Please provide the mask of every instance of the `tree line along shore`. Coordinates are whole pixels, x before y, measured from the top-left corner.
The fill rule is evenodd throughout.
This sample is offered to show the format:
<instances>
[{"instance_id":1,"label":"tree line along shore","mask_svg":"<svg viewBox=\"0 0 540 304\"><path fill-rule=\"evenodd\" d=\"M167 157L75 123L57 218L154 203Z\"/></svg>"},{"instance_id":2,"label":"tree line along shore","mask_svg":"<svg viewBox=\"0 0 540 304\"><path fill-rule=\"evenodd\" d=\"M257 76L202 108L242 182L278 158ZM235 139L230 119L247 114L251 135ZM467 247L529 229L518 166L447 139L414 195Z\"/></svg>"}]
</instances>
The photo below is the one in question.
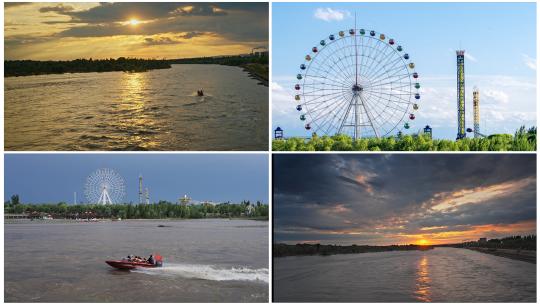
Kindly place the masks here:
<instances>
[{"instance_id":1,"label":"tree line along shore","mask_svg":"<svg viewBox=\"0 0 540 304\"><path fill-rule=\"evenodd\" d=\"M269 73L268 63L269 59L267 55L237 55L235 56L203 57L199 58L177 59L144 59L120 57L116 59L112 58L108 59L78 59L67 61L4 60L4 77L11 77L52 74L75 73L104 72L120 71L127 72L143 72L156 69L170 69L172 64L213 64L233 66L238 66L243 68L254 78L258 79L263 84L268 85Z\"/></svg>"},{"instance_id":2,"label":"tree line along shore","mask_svg":"<svg viewBox=\"0 0 540 304\"><path fill-rule=\"evenodd\" d=\"M503 238L498 238L490 239L484 238L477 241L464 242L459 244L437 245L440 247L447 247L462 248L472 250L483 253L495 255L512 259L519 260L531 263L536 263L536 235L530 235L522 236L516 235L518 236L511 236Z\"/></svg>"},{"instance_id":3,"label":"tree line along shore","mask_svg":"<svg viewBox=\"0 0 540 304\"><path fill-rule=\"evenodd\" d=\"M372 246L366 245L352 245L348 246L336 245L308 244L297 244L293 245L280 243L273 245L273 256L276 257L297 256L304 255L320 255L325 256L339 254L355 254L373 252L398 251L425 250L433 249L433 246L427 245L416 245L412 244L406 245Z\"/></svg>"},{"instance_id":4,"label":"tree line along shore","mask_svg":"<svg viewBox=\"0 0 540 304\"><path fill-rule=\"evenodd\" d=\"M523 126L516 131L514 135L508 134L496 134L483 138L466 138L458 140L434 139L425 134L411 135L404 135L393 137L371 138L364 138L356 140L347 135L341 134L330 136L319 136L314 133L310 139L295 137L283 139L273 139L272 146L273 151L536 151L536 127L532 127L528 129Z\"/></svg>"},{"instance_id":5,"label":"tree line along shore","mask_svg":"<svg viewBox=\"0 0 540 304\"><path fill-rule=\"evenodd\" d=\"M55 204L27 204L17 203L18 199L13 196L11 201L4 202L4 212L5 216L11 215L19 215L24 214L26 218L35 219L45 218L44 217L56 219L115 219L119 218L124 219L192 219L215 218L247 218L268 220L268 205L258 201L254 203L248 201L244 201L237 203L228 202L216 204L207 203L195 204L187 204L183 203L177 204L165 201L161 201L154 204L116 204L108 205L86 204L69 204L62 202Z\"/></svg>"}]
</instances>

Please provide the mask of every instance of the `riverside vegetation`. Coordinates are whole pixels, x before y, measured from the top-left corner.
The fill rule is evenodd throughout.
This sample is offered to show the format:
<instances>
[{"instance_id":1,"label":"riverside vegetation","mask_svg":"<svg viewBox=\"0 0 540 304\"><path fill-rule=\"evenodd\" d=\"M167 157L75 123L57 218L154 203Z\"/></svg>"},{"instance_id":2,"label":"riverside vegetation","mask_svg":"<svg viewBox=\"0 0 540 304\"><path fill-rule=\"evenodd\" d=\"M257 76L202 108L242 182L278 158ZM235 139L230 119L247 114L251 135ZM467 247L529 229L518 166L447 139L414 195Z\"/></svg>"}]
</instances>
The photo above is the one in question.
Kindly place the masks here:
<instances>
[{"instance_id":1,"label":"riverside vegetation","mask_svg":"<svg viewBox=\"0 0 540 304\"><path fill-rule=\"evenodd\" d=\"M348 135L340 134L332 136L324 136L320 137L314 133L310 139L295 137L284 139L275 139L272 143L272 149L275 151L536 151L536 127L532 127L527 129L523 126L513 134L497 134L488 136L484 138L465 138L457 141L441 139L432 139L427 135L421 134L412 136L406 135L393 137L373 138L366 138L355 140Z\"/></svg>"},{"instance_id":2,"label":"riverside vegetation","mask_svg":"<svg viewBox=\"0 0 540 304\"><path fill-rule=\"evenodd\" d=\"M174 64L214 64L232 66L237 66L241 67L253 77L259 80L263 85L268 86L269 76L269 55L263 55L259 56L255 55L250 56L227 56L211 57L191 58L170 60L170 62Z\"/></svg>"},{"instance_id":3,"label":"riverside vegetation","mask_svg":"<svg viewBox=\"0 0 540 304\"><path fill-rule=\"evenodd\" d=\"M267 55L260 56L256 55L237 55L233 56L205 57L197 58L161 60L132 58L120 57L116 59L79 59L68 61L46 61L24 60L4 60L5 77L71 73L108 72L114 71L135 72L143 72L155 69L166 69L171 68L171 64L215 64L233 66L239 66L243 68L254 77L258 79L267 85L269 71L268 66L269 60Z\"/></svg>"},{"instance_id":4,"label":"riverside vegetation","mask_svg":"<svg viewBox=\"0 0 540 304\"><path fill-rule=\"evenodd\" d=\"M70 61L46 61L24 60L8 60L4 61L5 76L25 76L51 74L76 73L101 72L121 71L130 72L142 72L154 69L167 69L171 67L170 63L163 60L151 60L132 58L119 57L118 59L78 59Z\"/></svg>"},{"instance_id":5,"label":"riverside vegetation","mask_svg":"<svg viewBox=\"0 0 540 304\"><path fill-rule=\"evenodd\" d=\"M38 217L42 214L50 214L53 218L70 219L103 218L144 219L190 219L213 218L239 218L243 217L247 218L268 219L268 205L260 202L253 203L249 201L243 201L239 203L230 203L230 202L215 204L206 203L196 204L176 204L166 201L160 201L156 204L116 204L108 205L86 204L78 204L74 205L63 202L55 204L20 204L18 195L13 195L10 201L4 202L4 214L27 214L31 217Z\"/></svg>"},{"instance_id":6,"label":"riverside vegetation","mask_svg":"<svg viewBox=\"0 0 540 304\"><path fill-rule=\"evenodd\" d=\"M310 244L299 244L293 245L278 243L280 244L274 244L273 249L273 256L276 257L295 256L302 255L322 255L324 256L338 254L354 254L372 252L397 251L424 250L433 249L433 246L425 245L416 245L412 244L408 245L372 246L366 245L354 245L348 246L332 245Z\"/></svg>"},{"instance_id":7,"label":"riverside vegetation","mask_svg":"<svg viewBox=\"0 0 540 304\"><path fill-rule=\"evenodd\" d=\"M463 243L446 245L446 246L460 248L478 247L482 248L503 249L528 250L536 250L536 235L528 235L522 236L518 235L516 236L512 236L506 237L499 239L497 238L486 240L483 242L478 241L464 242Z\"/></svg>"}]
</instances>

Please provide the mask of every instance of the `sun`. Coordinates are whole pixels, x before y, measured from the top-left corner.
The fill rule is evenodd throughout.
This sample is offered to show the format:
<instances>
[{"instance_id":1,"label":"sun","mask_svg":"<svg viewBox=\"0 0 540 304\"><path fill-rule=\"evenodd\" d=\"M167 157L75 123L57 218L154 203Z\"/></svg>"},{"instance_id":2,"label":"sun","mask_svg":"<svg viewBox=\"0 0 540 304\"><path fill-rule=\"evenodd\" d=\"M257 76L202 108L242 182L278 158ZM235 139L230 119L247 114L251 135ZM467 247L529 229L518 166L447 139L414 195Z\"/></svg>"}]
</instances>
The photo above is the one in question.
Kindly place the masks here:
<instances>
[{"instance_id":1,"label":"sun","mask_svg":"<svg viewBox=\"0 0 540 304\"><path fill-rule=\"evenodd\" d=\"M135 26L139 24L139 21L136 19L130 19L129 23L131 24L129 25Z\"/></svg>"},{"instance_id":2,"label":"sun","mask_svg":"<svg viewBox=\"0 0 540 304\"><path fill-rule=\"evenodd\" d=\"M428 245L429 243L426 239L422 239L418 241L418 244L421 245Z\"/></svg>"}]
</instances>

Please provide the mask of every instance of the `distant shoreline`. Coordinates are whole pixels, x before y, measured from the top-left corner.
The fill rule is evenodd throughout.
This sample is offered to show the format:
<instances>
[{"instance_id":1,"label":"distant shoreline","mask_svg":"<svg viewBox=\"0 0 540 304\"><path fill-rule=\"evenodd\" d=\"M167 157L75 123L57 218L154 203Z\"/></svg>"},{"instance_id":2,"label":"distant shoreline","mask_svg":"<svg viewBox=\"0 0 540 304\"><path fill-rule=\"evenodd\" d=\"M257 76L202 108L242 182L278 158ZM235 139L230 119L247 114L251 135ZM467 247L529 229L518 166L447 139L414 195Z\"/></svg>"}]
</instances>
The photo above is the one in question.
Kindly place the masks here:
<instances>
[{"instance_id":1,"label":"distant shoreline","mask_svg":"<svg viewBox=\"0 0 540 304\"><path fill-rule=\"evenodd\" d=\"M243 69L243 71L247 72L250 76L252 78L259 81L259 85L260 84L267 87L269 86L268 71L268 66L265 67L264 65L260 64L253 63L251 64L247 64L239 66ZM265 74L265 70L266 68L266 72Z\"/></svg>"},{"instance_id":2,"label":"distant shoreline","mask_svg":"<svg viewBox=\"0 0 540 304\"><path fill-rule=\"evenodd\" d=\"M483 253L488 254L494 255L511 259L518 260L531 263L536 264L536 251L530 250L508 249L483 248L480 247L465 247L462 249L467 249Z\"/></svg>"},{"instance_id":3,"label":"distant shoreline","mask_svg":"<svg viewBox=\"0 0 540 304\"><path fill-rule=\"evenodd\" d=\"M4 219L4 224L26 224L30 223L41 224L51 224L74 223L89 223L112 222L118 222L141 221L153 221L160 222L158 221L171 222L175 221L198 220L243 220L260 221L267 222L269 219L266 217L234 217L230 218L175 218L153 219L124 219L120 220L110 219L103 219L91 220L81 219L77 220L73 219L38 219L34 220L26 219Z\"/></svg>"},{"instance_id":4,"label":"distant shoreline","mask_svg":"<svg viewBox=\"0 0 540 304\"><path fill-rule=\"evenodd\" d=\"M281 243L273 245L273 257L302 256L312 256L316 255L321 256L326 256L340 254L355 254L375 252L398 251L411 251L416 250L423 251L432 249L435 247L428 245L416 245L412 244L408 245L373 246L365 245L354 245L348 246L332 245L310 244L302 244L290 245Z\"/></svg>"},{"instance_id":5,"label":"distant shoreline","mask_svg":"<svg viewBox=\"0 0 540 304\"><path fill-rule=\"evenodd\" d=\"M144 59L120 57L116 59L97 59L53 60L4 60L4 77L13 77L72 73L117 72L144 72L156 69L170 69L172 64L214 64L230 66L236 66L244 68L252 77L257 79L267 86L269 77L268 74L268 55L262 55L252 54L250 55L239 55L208 57L177 59Z\"/></svg>"},{"instance_id":6,"label":"distant shoreline","mask_svg":"<svg viewBox=\"0 0 540 304\"><path fill-rule=\"evenodd\" d=\"M99 60L87 59L79 59L68 61L53 61L17 60L4 60L4 77L17 77L56 74L77 73L126 72L132 73L141 72L157 69L167 69L171 68L170 62L163 60L157 60L141 59L121 57L117 59L103 59Z\"/></svg>"}]
</instances>

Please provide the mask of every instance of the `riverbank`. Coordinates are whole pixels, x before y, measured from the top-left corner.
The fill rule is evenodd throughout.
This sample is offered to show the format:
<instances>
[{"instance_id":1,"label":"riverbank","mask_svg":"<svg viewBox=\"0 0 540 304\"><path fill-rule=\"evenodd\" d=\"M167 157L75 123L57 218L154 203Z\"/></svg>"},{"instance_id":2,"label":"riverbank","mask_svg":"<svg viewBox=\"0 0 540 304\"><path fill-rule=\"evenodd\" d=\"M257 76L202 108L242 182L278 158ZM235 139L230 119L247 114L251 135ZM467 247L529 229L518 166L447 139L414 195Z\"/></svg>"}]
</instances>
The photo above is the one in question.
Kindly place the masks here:
<instances>
[{"instance_id":1,"label":"riverbank","mask_svg":"<svg viewBox=\"0 0 540 304\"><path fill-rule=\"evenodd\" d=\"M269 77L268 79L269 72L269 68L268 64L250 63L247 64L244 64L240 66L240 67L244 68L242 69L249 74L251 78L258 80L260 82L259 84L269 87Z\"/></svg>"},{"instance_id":2,"label":"riverbank","mask_svg":"<svg viewBox=\"0 0 540 304\"><path fill-rule=\"evenodd\" d=\"M236 217L232 218L198 218L194 219L182 218L175 218L153 219L88 219L38 219L4 219L4 224L54 224L77 223L86 223L119 222L142 221L154 221L173 222L180 221L203 220L217 220L215 219L231 220L261 221L266 222L269 220L268 217Z\"/></svg>"},{"instance_id":3,"label":"riverbank","mask_svg":"<svg viewBox=\"0 0 540 304\"><path fill-rule=\"evenodd\" d=\"M308 255L319 255L326 256L340 254L355 254L373 252L398 251L405 251L418 250L422 251L426 250L430 250L434 248L433 246L425 245L400 245L380 246L358 245L345 246L335 245L307 244L298 244L294 245L282 244L273 244L273 256L276 257L297 256Z\"/></svg>"},{"instance_id":4,"label":"riverbank","mask_svg":"<svg viewBox=\"0 0 540 304\"><path fill-rule=\"evenodd\" d=\"M536 251L530 250L508 249L485 248L477 247L464 247L467 249L483 253L488 254L499 256L511 259L523 261L531 263L536 264Z\"/></svg>"},{"instance_id":5,"label":"riverbank","mask_svg":"<svg viewBox=\"0 0 540 304\"><path fill-rule=\"evenodd\" d=\"M171 68L171 64L164 60L152 60L121 57L117 59L104 59L100 60L86 59L78 59L70 61L45 61L23 60L8 60L4 61L4 66L5 70L4 77L13 77L54 74L75 73L110 72L116 72L120 71L127 72L144 72L156 69L167 69Z\"/></svg>"}]
</instances>

